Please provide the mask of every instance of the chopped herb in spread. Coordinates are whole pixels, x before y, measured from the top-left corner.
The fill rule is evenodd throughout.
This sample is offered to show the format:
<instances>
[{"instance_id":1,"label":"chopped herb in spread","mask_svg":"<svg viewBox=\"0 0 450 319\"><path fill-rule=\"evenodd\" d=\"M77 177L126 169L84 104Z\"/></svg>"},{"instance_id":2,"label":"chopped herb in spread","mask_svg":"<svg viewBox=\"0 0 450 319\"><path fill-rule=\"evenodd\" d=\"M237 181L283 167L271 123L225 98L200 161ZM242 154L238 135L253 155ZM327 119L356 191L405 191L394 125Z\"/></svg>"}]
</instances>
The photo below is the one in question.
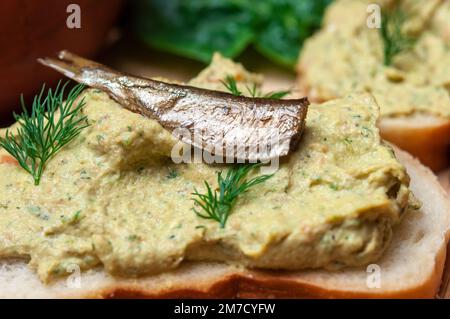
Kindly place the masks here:
<instances>
[{"instance_id":1,"label":"chopped herb in spread","mask_svg":"<svg viewBox=\"0 0 450 319\"><path fill-rule=\"evenodd\" d=\"M173 170L170 170L167 176L167 179L173 179L177 178L179 174L177 170L171 169Z\"/></svg>"},{"instance_id":2,"label":"chopped herb in spread","mask_svg":"<svg viewBox=\"0 0 450 319\"><path fill-rule=\"evenodd\" d=\"M47 221L51 218L50 217L49 213L45 212L38 206L29 206L27 209L30 214L42 220Z\"/></svg>"}]
</instances>

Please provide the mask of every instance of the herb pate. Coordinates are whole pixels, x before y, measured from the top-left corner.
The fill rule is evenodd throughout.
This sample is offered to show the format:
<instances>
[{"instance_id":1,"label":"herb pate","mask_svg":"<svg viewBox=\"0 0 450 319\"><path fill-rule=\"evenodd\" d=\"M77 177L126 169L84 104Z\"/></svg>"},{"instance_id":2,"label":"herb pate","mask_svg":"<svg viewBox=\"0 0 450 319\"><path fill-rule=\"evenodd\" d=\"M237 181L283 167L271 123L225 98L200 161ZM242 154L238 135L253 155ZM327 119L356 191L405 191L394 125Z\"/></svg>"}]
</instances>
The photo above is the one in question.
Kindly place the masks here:
<instances>
[{"instance_id":1,"label":"herb pate","mask_svg":"<svg viewBox=\"0 0 450 319\"><path fill-rule=\"evenodd\" d=\"M279 170L269 179L251 188L237 201L225 227L214 221L202 219L193 212L192 193L194 189L203 190L205 181L214 186L218 171L226 168L220 165L192 164L173 164L167 155L177 141L156 122L124 109L102 92L90 89L81 94L85 104L82 111L90 125L48 163L39 186L35 186L29 175L11 160L6 150L0 149L0 258L30 258L30 265L45 283L69 273L74 264L85 270L102 265L109 274L120 276L137 276L160 273L175 268L183 261L220 261L243 266L274 269L328 268L367 264L378 259L390 240L392 229L408 206L410 195L408 188L409 179L404 168L396 159L390 147L381 142L376 124L379 108L370 94L354 95L311 107L307 120L307 126L298 150L282 160ZM204 74L221 73L219 78L240 73L237 85L242 92L246 92L244 82L253 76L237 67L224 69L213 63ZM201 75L191 83L208 85L208 80Z\"/></svg>"},{"instance_id":2,"label":"herb pate","mask_svg":"<svg viewBox=\"0 0 450 319\"><path fill-rule=\"evenodd\" d=\"M450 118L450 1L434 0L423 1L411 0L394 1L390 0L379 1L365 0L336 0L326 10L322 30L306 41L299 60L300 80L312 99L323 101L345 96L351 92L368 92L374 95L380 107L381 117L397 117L422 114L435 116L446 119ZM368 6L374 3L380 4L384 19L400 13L400 18L394 19L394 31L367 27L369 17ZM386 37L386 33L395 32L396 26L403 35L394 33Z\"/></svg>"}]
</instances>

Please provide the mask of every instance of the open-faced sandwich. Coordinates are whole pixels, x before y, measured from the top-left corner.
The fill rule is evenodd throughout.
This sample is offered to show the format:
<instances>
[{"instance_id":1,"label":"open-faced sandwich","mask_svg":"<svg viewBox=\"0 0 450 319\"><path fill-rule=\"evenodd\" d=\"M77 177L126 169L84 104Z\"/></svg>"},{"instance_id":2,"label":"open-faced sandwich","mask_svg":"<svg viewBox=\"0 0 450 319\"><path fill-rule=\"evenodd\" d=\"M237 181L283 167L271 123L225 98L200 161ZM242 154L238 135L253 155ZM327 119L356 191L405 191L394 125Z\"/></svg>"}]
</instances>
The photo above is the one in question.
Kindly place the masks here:
<instances>
[{"instance_id":1,"label":"open-faced sandwich","mask_svg":"<svg viewBox=\"0 0 450 319\"><path fill-rule=\"evenodd\" d=\"M325 14L322 30L306 41L298 63L298 80L302 91L313 101L325 101L345 96L350 92L360 91L372 93L380 107L380 119L379 126L382 137L419 157L422 162L437 171L447 167L449 163L448 150L450 139L450 1L442 0L417 1L413 0L390 0L380 1L358 0L339 0L332 3Z\"/></svg>"},{"instance_id":2,"label":"open-faced sandwich","mask_svg":"<svg viewBox=\"0 0 450 319\"><path fill-rule=\"evenodd\" d=\"M43 63L92 88L75 87L64 103L61 94L54 92L35 100L34 112L18 117L18 123L1 131L0 168L0 297L434 297L440 285L450 222L450 203L433 174L410 156L384 142L376 125L380 110L374 98L368 93L349 95L307 108L307 99L276 100L285 93L260 94L262 78L217 55L210 66L186 85L139 78L122 74L63 51L59 60L45 59ZM254 129L263 125L281 127L281 148L270 147L268 156L280 155L279 168L271 173L263 172L261 164L248 163L254 153L247 151L240 159L247 163L224 164L195 162L175 164L171 154L180 139L187 145L204 150L211 144L221 147L237 126ZM174 133L177 124L190 131L198 124L207 137L199 141ZM237 139L262 145L266 139L243 132ZM43 138L32 139L29 131Z\"/></svg>"}]
</instances>

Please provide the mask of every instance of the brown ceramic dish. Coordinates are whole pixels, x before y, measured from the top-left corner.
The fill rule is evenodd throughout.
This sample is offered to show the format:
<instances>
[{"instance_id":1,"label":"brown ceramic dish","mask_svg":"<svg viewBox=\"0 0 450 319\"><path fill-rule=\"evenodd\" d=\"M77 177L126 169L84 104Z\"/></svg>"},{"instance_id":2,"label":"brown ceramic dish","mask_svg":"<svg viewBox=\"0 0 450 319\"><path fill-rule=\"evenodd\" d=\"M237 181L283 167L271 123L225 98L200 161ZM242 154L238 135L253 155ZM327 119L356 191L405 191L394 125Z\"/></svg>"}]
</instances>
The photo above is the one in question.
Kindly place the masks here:
<instances>
[{"instance_id":1,"label":"brown ceramic dish","mask_svg":"<svg viewBox=\"0 0 450 319\"><path fill-rule=\"evenodd\" d=\"M71 13L67 13L67 6L74 2L70 0L52 0L30 1L4 0L0 2L0 86L1 90L0 99L0 125L5 125L12 120L11 111L20 109L19 100L20 94L24 93L25 97L29 99L38 91L44 82L52 84L62 77L55 72L38 64L36 58L53 54L62 49L68 49L85 56L92 56L104 45L107 33L114 23L120 10L122 0L80 0L76 2L81 8L81 29L68 29L66 21Z\"/></svg>"}]
</instances>

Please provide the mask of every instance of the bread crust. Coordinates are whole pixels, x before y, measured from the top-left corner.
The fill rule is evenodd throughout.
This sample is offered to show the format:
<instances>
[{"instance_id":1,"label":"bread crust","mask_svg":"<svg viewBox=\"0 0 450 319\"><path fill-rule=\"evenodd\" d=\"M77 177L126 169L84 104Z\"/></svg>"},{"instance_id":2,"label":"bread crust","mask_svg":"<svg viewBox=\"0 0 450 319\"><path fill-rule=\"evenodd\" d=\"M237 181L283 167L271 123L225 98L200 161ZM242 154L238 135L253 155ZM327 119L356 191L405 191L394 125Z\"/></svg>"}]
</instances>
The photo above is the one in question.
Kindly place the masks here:
<instances>
[{"instance_id":1,"label":"bread crust","mask_svg":"<svg viewBox=\"0 0 450 319\"><path fill-rule=\"evenodd\" d=\"M409 299L425 298L428 299L435 298L441 283L441 279L445 257L445 248L439 252L436 262L437 268L435 274L425 283L410 290L378 294L361 292L341 291L327 288L300 281L293 282L289 279L275 274L255 273L250 276L240 275L231 276L215 283L203 291L203 290L182 288L164 292L159 292L155 293L138 287L124 286L118 286L91 292L72 297L77 298L114 299L212 299L234 298L251 299L257 298L266 299L280 298L287 299L350 299L354 298L361 299L378 299L382 298Z\"/></svg>"},{"instance_id":2,"label":"bread crust","mask_svg":"<svg viewBox=\"0 0 450 319\"><path fill-rule=\"evenodd\" d=\"M325 286L316 285L300 278L293 281L289 275L285 276L272 272L253 271L242 274L233 275L222 278L208 286L191 289L184 287L166 291L153 291L137 286L119 284L108 288L72 296L74 298L126 299L131 298L162 299L208 299L231 298L277 298L292 299L296 298L313 299L344 299L359 298L370 299L383 298L408 299L425 298L430 299L436 297L440 287L446 256L446 249L444 245L437 254L434 274L426 282L413 288L413 289L379 293L370 292L356 292L341 290L329 289Z\"/></svg>"},{"instance_id":3,"label":"bread crust","mask_svg":"<svg viewBox=\"0 0 450 319\"><path fill-rule=\"evenodd\" d=\"M392 121L389 119L382 119L379 123L380 133L382 137L419 158L422 163L432 169L433 171L438 172L450 165L449 149L450 143L450 120L437 120L431 125L415 126L411 125L407 125L408 119L404 118L397 121ZM404 123L399 122L404 121Z\"/></svg>"},{"instance_id":4,"label":"bread crust","mask_svg":"<svg viewBox=\"0 0 450 319\"><path fill-rule=\"evenodd\" d=\"M438 176L439 181L443 188L447 193L448 194L450 194L450 169L447 169L447 170L440 172Z\"/></svg>"}]
</instances>

